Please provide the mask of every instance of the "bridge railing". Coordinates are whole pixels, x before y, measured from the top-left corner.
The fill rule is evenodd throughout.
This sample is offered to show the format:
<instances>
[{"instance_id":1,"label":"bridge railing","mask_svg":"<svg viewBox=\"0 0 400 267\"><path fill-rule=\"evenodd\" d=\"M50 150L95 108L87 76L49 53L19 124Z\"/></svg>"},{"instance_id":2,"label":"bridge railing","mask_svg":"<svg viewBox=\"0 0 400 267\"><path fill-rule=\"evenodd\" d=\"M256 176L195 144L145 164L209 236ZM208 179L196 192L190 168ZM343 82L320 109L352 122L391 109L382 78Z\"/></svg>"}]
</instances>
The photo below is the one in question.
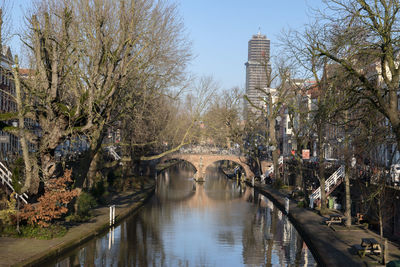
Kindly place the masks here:
<instances>
[{"instance_id":1,"label":"bridge railing","mask_svg":"<svg viewBox=\"0 0 400 267\"><path fill-rule=\"evenodd\" d=\"M244 154L240 151L240 148L232 148L228 149L215 147L201 146L185 146L187 147L182 147L179 151L179 153L184 154L207 154L226 155L235 155L240 156Z\"/></svg>"}]
</instances>

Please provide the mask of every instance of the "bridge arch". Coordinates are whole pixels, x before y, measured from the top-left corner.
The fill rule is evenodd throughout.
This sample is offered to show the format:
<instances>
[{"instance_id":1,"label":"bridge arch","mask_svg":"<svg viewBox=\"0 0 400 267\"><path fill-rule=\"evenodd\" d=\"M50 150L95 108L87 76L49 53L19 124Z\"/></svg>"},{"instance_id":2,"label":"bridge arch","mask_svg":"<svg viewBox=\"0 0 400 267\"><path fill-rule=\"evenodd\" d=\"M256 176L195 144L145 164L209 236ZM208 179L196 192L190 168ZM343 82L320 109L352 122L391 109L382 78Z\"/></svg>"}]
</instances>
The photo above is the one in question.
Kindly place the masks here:
<instances>
[{"instance_id":1,"label":"bridge arch","mask_svg":"<svg viewBox=\"0 0 400 267\"><path fill-rule=\"evenodd\" d=\"M225 157L222 159L216 159L218 160L212 159L206 160L204 164L204 174L208 167L215 163L219 161L230 161L235 163L242 167L244 170L246 177L253 177L254 175L250 168L246 163L242 162L240 158L238 157Z\"/></svg>"},{"instance_id":2,"label":"bridge arch","mask_svg":"<svg viewBox=\"0 0 400 267\"><path fill-rule=\"evenodd\" d=\"M247 164L246 158L242 156L232 155L207 154L190 154L177 153L171 154L166 156L162 158L161 162L164 162L168 160L175 159L180 159L188 162L194 166L196 170L195 178L199 180L204 180L206 168L215 162L225 160L234 162L243 167L247 177L254 177L254 173L252 172L250 168ZM268 162L264 162L263 167L263 171L269 166Z\"/></svg>"}]
</instances>

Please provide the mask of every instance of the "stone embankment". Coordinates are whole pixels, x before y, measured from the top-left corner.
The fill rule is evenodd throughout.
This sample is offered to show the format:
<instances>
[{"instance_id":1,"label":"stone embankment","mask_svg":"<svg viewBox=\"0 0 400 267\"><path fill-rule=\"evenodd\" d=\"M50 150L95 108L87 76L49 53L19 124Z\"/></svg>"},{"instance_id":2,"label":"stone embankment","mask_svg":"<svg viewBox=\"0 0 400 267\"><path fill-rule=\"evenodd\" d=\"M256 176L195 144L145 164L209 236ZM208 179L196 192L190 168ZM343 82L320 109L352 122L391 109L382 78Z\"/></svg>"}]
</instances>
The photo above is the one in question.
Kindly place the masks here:
<instances>
[{"instance_id":1,"label":"stone embankment","mask_svg":"<svg viewBox=\"0 0 400 267\"><path fill-rule=\"evenodd\" d=\"M93 212L95 217L88 222L70 228L65 236L48 240L42 240L22 238L18 238L0 237L0 266L38 266L42 263L55 258L62 254L75 248L94 237L103 233L109 228L109 206L97 207ZM120 222L128 216L136 212L154 193L154 185L149 185L142 190L134 192L127 192L112 198L109 205L115 205L116 220L116 224Z\"/></svg>"},{"instance_id":2,"label":"stone embankment","mask_svg":"<svg viewBox=\"0 0 400 267\"><path fill-rule=\"evenodd\" d=\"M290 200L288 217L302 237L311 251L319 266L381 266L379 256L367 256L361 257L354 252L353 246L361 243L361 238L374 238L380 243L380 237L372 231L363 229L357 226L352 226L349 230L344 226L340 225L328 227L324 222L326 218L307 208L298 207L296 201ZM259 183L255 183L254 187L261 193L269 198L280 210L285 211L285 203L287 195L274 189L267 185L263 185ZM389 246L388 261L400 259L400 249L399 244L389 242Z\"/></svg>"}]
</instances>

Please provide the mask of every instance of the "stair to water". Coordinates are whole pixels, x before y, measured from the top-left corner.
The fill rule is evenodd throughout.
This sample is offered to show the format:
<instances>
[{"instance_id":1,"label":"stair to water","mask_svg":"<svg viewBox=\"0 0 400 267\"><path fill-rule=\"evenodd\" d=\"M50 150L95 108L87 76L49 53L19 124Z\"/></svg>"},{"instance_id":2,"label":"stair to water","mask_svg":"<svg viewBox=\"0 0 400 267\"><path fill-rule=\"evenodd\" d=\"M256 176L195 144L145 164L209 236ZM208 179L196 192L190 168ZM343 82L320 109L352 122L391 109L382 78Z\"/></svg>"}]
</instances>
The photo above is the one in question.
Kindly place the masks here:
<instances>
[{"instance_id":1,"label":"stair to water","mask_svg":"<svg viewBox=\"0 0 400 267\"><path fill-rule=\"evenodd\" d=\"M345 171L345 167L346 166L342 165L325 181L325 188L326 196L328 196L333 192L335 188L341 184L343 180ZM318 204L321 200L321 187L320 185L310 196L310 207L313 208L315 202Z\"/></svg>"},{"instance_id":2,"label":"stair to water","mask_svg":"<svg viewBox=\"0 0 400 267\"><path fill-rule=\"evenodd\" d=\"M5 165L1 162L0 163L0 179L3 185L5 185L13 191L11 192L15 192L14 188L12 185L12 178L11 180L12 174ZM28 202L28 195L24 193L22 194L21 195L16 193L16 197L19 197L26 205Z\"/></svg>"},{"instance_id":3,"label":"stair to water","mask_svg":"<svg viewBox=\"0 0 400 267\"><path fill-rule=\"evenodd\" d=\"M121 158L115 150L116 148L113 146L108 146L107 149L110 154L116 161L121 160Z\"/></svg>"}]
</instances>

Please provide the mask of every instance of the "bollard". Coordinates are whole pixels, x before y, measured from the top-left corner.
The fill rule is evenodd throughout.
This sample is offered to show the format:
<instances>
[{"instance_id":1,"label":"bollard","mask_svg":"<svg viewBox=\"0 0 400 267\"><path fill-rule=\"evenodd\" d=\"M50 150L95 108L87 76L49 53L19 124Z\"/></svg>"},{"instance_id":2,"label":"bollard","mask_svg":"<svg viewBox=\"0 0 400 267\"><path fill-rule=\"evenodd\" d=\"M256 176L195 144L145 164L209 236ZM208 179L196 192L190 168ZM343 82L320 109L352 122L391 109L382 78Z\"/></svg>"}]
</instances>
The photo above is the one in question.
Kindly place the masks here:
<instances>
[{"instance_id":1,"label":"bollard","mask_svg":"<svg viewBox=\"0 0 400 267\"><path fill-rule=\"evenodd\" d=\"M289 214L289 207L290 201L289 203L289 198L285 197L285 206L286 214Z\"/></svg>"},{"instance_id":2,"label":"bollard","mask_svg":"<svg viewBox=\"0 0 400 267\"><path fill-rule=\"evenodd\" d=\"M113 206L110 206L110 226L114 225L115 221L115 205L111 205Z\"/></svg>"}]
</instances>

